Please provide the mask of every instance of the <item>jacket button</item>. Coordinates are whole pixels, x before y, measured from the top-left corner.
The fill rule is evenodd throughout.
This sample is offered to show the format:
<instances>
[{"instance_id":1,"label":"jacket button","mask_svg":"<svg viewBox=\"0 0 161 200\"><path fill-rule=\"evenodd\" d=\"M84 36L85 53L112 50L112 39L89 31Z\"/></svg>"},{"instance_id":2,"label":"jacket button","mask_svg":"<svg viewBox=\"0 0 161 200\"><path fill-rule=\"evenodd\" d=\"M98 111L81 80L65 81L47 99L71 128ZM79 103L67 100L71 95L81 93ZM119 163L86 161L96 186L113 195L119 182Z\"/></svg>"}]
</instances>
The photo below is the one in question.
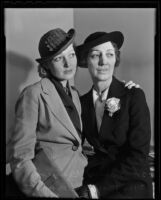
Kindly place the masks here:
<instances>
[{"instance_id":1,"label":"jacket button","mask_svg":"<svg viewBox=\"0 0 161 200\"><path fill-rule=\"evenodd\" d=\"M72 147L73 152L74 150L75 152L78 148L78 146L74 145Z\"/></svg>"}]
</instances>

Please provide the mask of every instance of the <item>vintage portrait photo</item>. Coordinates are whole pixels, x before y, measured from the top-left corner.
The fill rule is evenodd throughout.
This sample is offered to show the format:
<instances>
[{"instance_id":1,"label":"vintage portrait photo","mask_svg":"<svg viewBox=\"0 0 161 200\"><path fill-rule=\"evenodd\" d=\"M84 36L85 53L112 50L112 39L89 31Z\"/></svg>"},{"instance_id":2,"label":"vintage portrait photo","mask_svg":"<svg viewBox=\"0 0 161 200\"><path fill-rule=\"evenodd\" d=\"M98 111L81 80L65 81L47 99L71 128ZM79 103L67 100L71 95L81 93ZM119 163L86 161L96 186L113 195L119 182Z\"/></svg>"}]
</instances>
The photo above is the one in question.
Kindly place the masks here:
<instances>
[{"instance_id":1,"label":"vintage portrait photo","mask_svg":"<svg viewBox=\"0 0 161 200\"><path fill-rule=\"evenodd\" d=\"M83 8L79 7L57 8L52 7L11 8L5 7L4 12L5 62L6 96L6 176L5 196L11 198L41 197L52 198L121 199L155 199L155 150L156 118L155 95L156 43L158 36L156 19L158 10L154 7L128 8L95 7Z\"/></svg>"}]
</instances>

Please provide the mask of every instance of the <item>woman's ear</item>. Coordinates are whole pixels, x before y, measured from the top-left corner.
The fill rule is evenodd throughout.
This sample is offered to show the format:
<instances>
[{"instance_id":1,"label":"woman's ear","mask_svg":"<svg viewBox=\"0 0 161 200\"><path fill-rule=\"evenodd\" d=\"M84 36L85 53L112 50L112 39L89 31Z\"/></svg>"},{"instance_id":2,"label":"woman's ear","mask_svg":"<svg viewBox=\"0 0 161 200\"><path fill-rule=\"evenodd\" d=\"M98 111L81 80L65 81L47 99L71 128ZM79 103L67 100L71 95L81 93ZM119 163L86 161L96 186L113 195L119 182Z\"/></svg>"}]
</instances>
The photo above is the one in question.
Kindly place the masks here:
<instances>
[{"instance_id":1,"label":"woman's ear","mask_svg":"<svg viewBox=\"0 0 161 200\"><path fill-rule=\"evenodd\" d=\"M38 72L40 77L43 78L47 77L48 74L47 71L43 66L44 65L39 64L38 67Z\"/></svg>"}]
</instances>

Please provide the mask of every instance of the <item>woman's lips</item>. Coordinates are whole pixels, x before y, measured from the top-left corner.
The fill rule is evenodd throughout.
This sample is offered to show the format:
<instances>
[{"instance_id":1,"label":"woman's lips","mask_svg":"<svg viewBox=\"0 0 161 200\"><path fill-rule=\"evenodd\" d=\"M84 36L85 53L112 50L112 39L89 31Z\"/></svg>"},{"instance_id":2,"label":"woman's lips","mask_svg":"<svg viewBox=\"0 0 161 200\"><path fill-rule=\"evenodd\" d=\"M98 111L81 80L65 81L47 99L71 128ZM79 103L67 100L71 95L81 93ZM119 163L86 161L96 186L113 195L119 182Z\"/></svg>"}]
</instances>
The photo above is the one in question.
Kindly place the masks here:
<instances>
[{"instance_id":1,"label":"woman's lips","mask_svg":"<svg viewBox=\"0 0 161 200\"><path fill-rule=\"evenodd\" d=\"M108 72L108 69L98 69L96 70L100 73L104 73Z\"/></svg>"},{"instance_id":2,"label":"woman's lips","mask_svg":"<svg viewBox=\"0 0 161 200\"><path fill-rule=\"evenodd\" d=\"M71 69L69 70L65 70L64 72L65 74L69 74L72 73L73 70Z\"/></svg>"}]
</instances>

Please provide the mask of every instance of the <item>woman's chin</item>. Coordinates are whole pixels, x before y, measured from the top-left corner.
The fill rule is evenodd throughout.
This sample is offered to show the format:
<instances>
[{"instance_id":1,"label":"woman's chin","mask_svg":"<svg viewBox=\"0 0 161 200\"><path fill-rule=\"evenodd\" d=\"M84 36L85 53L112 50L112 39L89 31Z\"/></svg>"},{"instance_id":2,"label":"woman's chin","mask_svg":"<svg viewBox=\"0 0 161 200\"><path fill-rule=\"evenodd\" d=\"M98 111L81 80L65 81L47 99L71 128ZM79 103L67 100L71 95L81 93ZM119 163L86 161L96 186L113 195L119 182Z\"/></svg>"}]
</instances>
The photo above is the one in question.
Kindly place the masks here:
<instances>
[{"instance_id":1,"label":"woman's chin","mask_svg":"<svg viewBox=\"0 0 161 200\"><path fill-rule=\"evenodd\" d=\"M112 77L106 74L100 74L98 75L97 75L96 79L99 81L103 81L110 80L108 79Z\"/></svg>"},{"instance_id":2,"label":"woman's chin","mask_svg":"<svg viewBox=\"0 0 161 200\"><path fill-rule=\"evenodd\" d=\"M65 75L65 79L68 80L72 79L74 77L74 73L70 73L72 74Z\"/></svg>"}]
</instances>

